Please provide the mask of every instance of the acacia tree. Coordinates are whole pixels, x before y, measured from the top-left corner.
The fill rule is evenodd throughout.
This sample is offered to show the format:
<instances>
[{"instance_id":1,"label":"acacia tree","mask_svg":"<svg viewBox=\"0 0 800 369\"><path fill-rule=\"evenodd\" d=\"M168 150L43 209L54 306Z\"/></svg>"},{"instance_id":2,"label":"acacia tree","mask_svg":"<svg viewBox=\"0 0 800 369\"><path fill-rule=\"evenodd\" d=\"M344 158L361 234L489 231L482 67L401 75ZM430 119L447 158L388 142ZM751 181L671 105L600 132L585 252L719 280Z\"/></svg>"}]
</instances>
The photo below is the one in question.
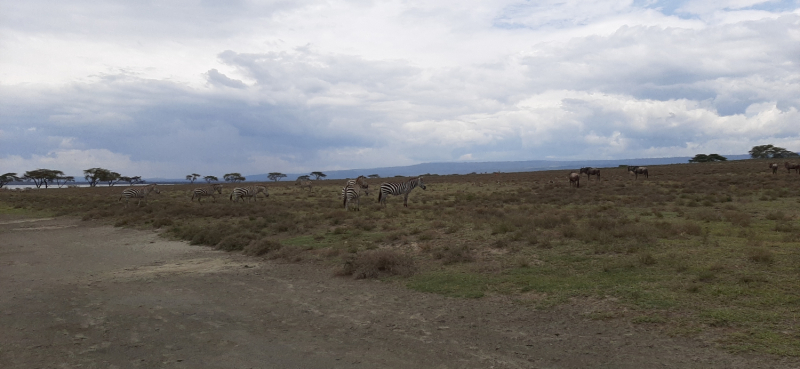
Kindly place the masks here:
<instances>
[{"instance_id":1,"label":"acacia tree","mask_svg":"<svg viewBox=\"0 0 800 369\"><path fill-rule=\"evenodd\" d=\"M113 186L115 183L121 179L121 175L116 172L110 171L107 173L103 173L99 179L99 180L103 182L107 182L109 187Z\"/></svg>"},{"instance_id":2,"label":"acacia tree","mask_svg":"<svg viewBox=\"0 0 800 369\"><path fill-rule=\"evenodd\" d=\"M367 176L369 177L367 178L380 178L380 175L376 174L372 174Z\"/></svg>"},{"instance_id":3,"label":"acacia tree","mask_svg":"<svg viewBox=\"0 0 800 369\"><path fill-rule=\"evenodd\" d=\"M244 177L239 173L228 173L223 176L223 177L225 181L234 183L239 182L245 181L246 178Z\"/></svg>"},{"instance_id":4,"label":"acacia tree","mask_svg":"<svg viewBox=\"0 0 800 369\"><path fill-rule=\"evenodd\" d=\"M276 181L276 182L282 178L286 177L288 175L278 172L273 172L268 174L268 178L271 180Z\"/></svg>"},{"instance_id":5,"label":"acacia tree","mask_svg":"<svg viewBox=\"0 0 800 369\"><path fill-rule=\"evenodd\" d=\"M145 182L141 179L141 176L136 176L132 177L126 176L121 176L119 179L120 182L126 182L130 185L132 185Z\"/></svg>"},{"instance_id":6,"label":"acacia tree","mask_svg":"<svg viewBox=\"0 0 800 369\"><path fill-rule=\"evenodd\" d=\"M302 176L298 176L297 181L304 180L310 180L310 176L308 175L300 175Z\"/></svg>"},{"instance_id":7,"label":"acacia tree","mask_svg":"<svg viewBox=\"0 0 800 369\"><path fill-rule=\"evenodd\" d=\"M198 178L202 176L199 174L194 173L186 176L186 180L189 180L193 185L193 182Z\"/></svg>"},{"instance_id":8,"label":"acacia tree","mask_svg":"<svg viewBox=\"0 0 800 369\"><path fill-rule=\"evenodd\" d=\"M798 153L790 151L784 148L778 147L769 144L765 145L754 146L749 152L751 158L757 159L780 158L799 157Z\"/></svg>"},{"instance_id":9,"label":"acacia tree","mask_svg":"<svg viewBox=\"0 0 800 369\"><path fill-rule=\"evenodd\" d=\"M89 183L90 187L95 187L100 180L112 172L107 169L101 168L91 168L83 171L85 180Z\"/></svg>"},{"instance_id":10,"label":"acacia tree","mask_svg":"<svg viewBox=\"0 0 800 369\"><path fill-rule=\"evenodd\" d=\"M218 178L215 176L210 175L208 176L203 177L204 181L205 179L207 183L216 182L218 181Z\"/></svg>"},{"instance_id":11,"label":"acacia tree","mask_svg":"<svg viewBox=\"0 0 800 369\"><path fill-rule=\"evenodd\" d=\"M65 185L69 182L75 182L75 180L73 176L57 176L55 179L56 183L60 189L63 185Z\"/></svg>"},{"instance_id":12,"label":"acacia tree","mask_svg":"<svg viewBox=\"0 0 800 369\"><path fill-rule=\"evenodd\" d=\"M16 176L18 175L15 173L7 173L0 175L0 188L1 188L8 183L13 182L20 181L20 178Z\"/></svg>"},{"instance_id":13,"label":"acacia tree","mask_svg":"<svg viewBox=\"0 0 800 369\"><path fill-rule=\"evenodd\" d=\"M695 157L689 160L690 163L711 162L720 161L727 161L727 158L718 154L708 154L710 155L702 154L697 154Z\"/></svg>"},{"instance_id":14,"label":"acacia tree","mask_svg":"<svg viewBox=\"0 0 800 369\"><path fill-rule=\"evenodd\" d=\"M33 181L36 187L39 188L43 185L48 189L48 184L54 182L59 177L65 174L61 171L57 170L43 169L36 169L38 170L28 171L23 175L22 179L26 181Z\"/></svg>"},{"instance_id":15,"label":"acacia tree","mask_svg":"<svg viewBox=\"0 0 800 369\"><path fill-rule=\"evenodd\" d=\"M322 172L316 171L315 172L311 172L311 175L315 176L315 179L318 180L327 176L327 175Z\"/></svg>"}]
</instances>

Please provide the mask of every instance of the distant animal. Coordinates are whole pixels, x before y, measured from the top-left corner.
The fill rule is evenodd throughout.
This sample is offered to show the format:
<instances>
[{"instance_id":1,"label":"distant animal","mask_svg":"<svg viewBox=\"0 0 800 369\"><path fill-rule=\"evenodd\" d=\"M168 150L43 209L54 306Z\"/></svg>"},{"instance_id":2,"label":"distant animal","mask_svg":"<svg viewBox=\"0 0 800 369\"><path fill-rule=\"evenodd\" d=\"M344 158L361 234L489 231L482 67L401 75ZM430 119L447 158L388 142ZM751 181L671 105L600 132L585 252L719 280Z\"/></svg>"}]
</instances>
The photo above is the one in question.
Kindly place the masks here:
<instances>
[{"instance_id":1,"label":"distant animal","mask_svg":"<svg viewBox=\"0 0 800 369\"><path fill-rule=\"evenodd\" d=\"M579 188L579 184L580 178L581 177L579 173L571 172L568 176L570 182L570 186L574 185L573 184L578 188Z\"/></svg>"},{"instance_id":2,"label":"distant animal","mask_svg":"<svg viewBox=\"0 0 800 369\"><path fill-rule=\"evenodd\" d=\"M198 203L201 203L201 199L204 197L212 197L213 200L216 201L216 194L222 194L222 184L215 184L206 187L196 188L193 190L192 201L196 198L198 199Z\"/></svg>"},{"instance_id":3,"label":"distant animal","mask_svg":"<svg viewBox=\"0 0 800 369\"><path fill-rule=\"evenodd\" d=\"M628 166L628 171L634 173L635 175L635 179L638 179L638 175L641 174L645 176L645 178L649 178L649 173L647 167L632 166Z\"/></svg>"},{"instance_id":4,"label":"distant animal","mask_svg":"<svg viewBox=\"0 0 800 369\"><path fill-rule=\"evenodd\" d=\"M589 180L591 175L595 175L598 180L600 175L600 170L596 168L589 167L585 167L580 169L580 174L587 174L587 177Z\"/></svg>"},{"instance_id":5,"label":"distant animal","mask_svg":"<svg viewBox=\"0 0 800 369\"><path fill-rule=\"evenodd\" d=\"M788 173L790 173L792 169L796 170L798 173L799 175L800 173L800 164L794 163L785 162L785 166L787 170Z\"/></svg>"},{"instance_id":6,"label":"distant animal","mask_svg":"<svg viewBox=\"0 0 800 369\"><path fill-rule=\"evenodd\" d=\"M369 189L362 189L356 186L357 187L346 186L343 190L343 204L346 211L349 210L350 205L355 202L354 210L359 211L360 209L360 205L359 200L361 195L360 192L364 192L365 195L369 195Z\"/></svg>"},{"instance_id":7,"label":"distant animal","mask_svg":"<svg viewBox=\"0 0 800 369\"><path fill-rule=\"evenodd\" d=\"M299 178L296 182L295 185L300 187L301 191L304 187L307 187L310 193L312 190L312 186L313 182L311 180L307 179L303 179Z\"/></svg>"},{"instance_id":8,"label":"distant animal","mask_svg":"<svg viewBox=\"0 0 800 369\"><path fill-rule=\"evenodd\" d=\"M425 190L426 186L423 182L423 177L415 177L417 178L412 178L404 182L386 182L381 184L378 199L379 203L385 207L386 205L387 196L391 195L395 196L404 195L404 207L408 207L407 200L410 193L414 188L419 187Z\"/></svg>"},{"instance_id":9,"label":"distant animal","mask_svg":"<svg viewBox=\"0 0 800 369\"><path fill-rule=\"evenodd\" d=\"M151 192L155 192L156 194L160 194L160 190L156 186L156 184L150 184L145 186L135 187L126 188L123 192L121 196L118 200L119 203L123 197L126 198L125 208L128 206L128 202L131 198L138 199L137 206L140 206L141 202L144 201L146 202L146 198Z\"/></svg>"},{"instance_id":10,"label":"distant animal","mask_svg":"<svg viewBox=\"0 0 800 369\"><path fill-rule=\"evenodd\" d=\"M769 166L770 169L772 169L773 174L776 174L779 167L778 163L770 163Z\"/></svg>"},{"instance_id":11,"label":"distant animal","mask_svg":"<svg viewBox=\"0 0 800 369\"><path fill-rule=\"evenodd\" d=\"M264 193L265 197L269 197L269 194L265 186L249 186L247 187L238 187L233 190L229 197L229 199L237 202L240 198L244 203L244 198L247 197L249 202L250 198L257 202L257 193Z\"/></svg>"}]
</instances>

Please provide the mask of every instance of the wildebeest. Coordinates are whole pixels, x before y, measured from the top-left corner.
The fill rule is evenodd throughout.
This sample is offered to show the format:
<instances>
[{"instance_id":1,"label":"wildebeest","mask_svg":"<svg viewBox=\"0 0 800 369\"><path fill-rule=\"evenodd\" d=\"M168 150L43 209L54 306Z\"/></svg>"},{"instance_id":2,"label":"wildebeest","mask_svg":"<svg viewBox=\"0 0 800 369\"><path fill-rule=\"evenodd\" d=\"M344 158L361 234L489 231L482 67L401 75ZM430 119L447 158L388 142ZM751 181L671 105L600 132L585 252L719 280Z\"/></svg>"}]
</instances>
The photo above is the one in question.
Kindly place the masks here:
<instances>
[{"instance_id":1,"label":"wildebeest","mask_svg":"<svg viewBox=\"0 0 800 369\"><path fill-rule=\"evenodd\" d=\"M635 175L635 179L638 179L638 175L641 174L645 176L645 178L649 178L649 173L647 167L632 166L628 166L628 171L634 173Z\"/></svg>"},{"instance_id":2,"label":"wildebeest","mask_svg":"<svg viewBox=\"0 0 800 369\"><path fill-rule=\"evenodd\" d=\"M574 183L578 189L579 187L580 174L573 172L571 172L568 176L568 177L570 181L570 186L574 185L572 184Z\"/></svg>"},{"instance_id":3,"label":"wildebeest","mask_svg":"<svg viewBox=\"0 0 800 369\"><path fill-rule=\"evenodd\" d=\"M590 176L593 175L597 176L597 179L599 179L600 171L599 169L590 167L585 167L580 169L580 174L582 174L586 173L587 175L587 179L590 179Z\"/></svg>"},{"instance_id":4,"label":"wildebeest","mask_svg":"<svg viewBox=\"0 0 800 369\"><path fill-rule=\"evenodd\" d=\"M769 166L770 169L772 169L773 174L776 174L779 167L778 163L770 163Z\"/></svg>"},{"instance_id":5,"label":"wildebeest","mask_svg":"<svg viewBox=\"0 0 800 369\"><path fill-rule=\"evenodd\" d=\"M800 175L800 164L795 163L791 163L787 161L786 163L785 161L785 166L789 174L792 169L796 170Z\"/></svg>"}]
</instances>

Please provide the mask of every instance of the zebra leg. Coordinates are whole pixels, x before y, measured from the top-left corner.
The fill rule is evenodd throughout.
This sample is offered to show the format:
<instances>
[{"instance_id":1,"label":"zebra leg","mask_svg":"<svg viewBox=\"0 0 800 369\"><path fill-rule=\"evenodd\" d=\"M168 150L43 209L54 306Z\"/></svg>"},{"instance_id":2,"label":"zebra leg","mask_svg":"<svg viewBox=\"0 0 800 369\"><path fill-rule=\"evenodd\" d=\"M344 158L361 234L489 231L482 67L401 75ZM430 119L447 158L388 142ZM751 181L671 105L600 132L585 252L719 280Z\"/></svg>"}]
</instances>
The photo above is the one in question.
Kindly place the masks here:
<instances>
[{"instance_id":1,"label":"zebra leg","mask_svg":"<svg viewBox=\"0 0 800 369\"><path fill-rule=\"evenodd\" d=\"M410 193L411 192L404 194L404 207L408 207L407 202L408 197Z\"/></svg>"}]
</instances>

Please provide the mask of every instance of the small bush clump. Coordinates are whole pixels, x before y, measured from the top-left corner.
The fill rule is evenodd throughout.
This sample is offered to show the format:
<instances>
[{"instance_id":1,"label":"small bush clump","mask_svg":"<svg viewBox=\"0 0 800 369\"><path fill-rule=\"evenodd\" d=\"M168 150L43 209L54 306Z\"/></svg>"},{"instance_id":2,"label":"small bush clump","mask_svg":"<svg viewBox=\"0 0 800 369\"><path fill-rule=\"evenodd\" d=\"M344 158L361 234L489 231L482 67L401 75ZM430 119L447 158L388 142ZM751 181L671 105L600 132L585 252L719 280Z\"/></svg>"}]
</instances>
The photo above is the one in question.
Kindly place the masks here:
<instances>
[{"instance_id":1,"label":"small bush clump","mask_svg":"<svg viewBox=\"0 0 800 369\"><path fill-rule=\"evenodd\" d=\"M384 276L392 276L397 275L405 277L409 277L415 273L417 269L414 259L409 255L390 249L379 249L366 251L346 259L340 275L352 275L355 279L378 278Z\"/></svg>"}]
</instances>

